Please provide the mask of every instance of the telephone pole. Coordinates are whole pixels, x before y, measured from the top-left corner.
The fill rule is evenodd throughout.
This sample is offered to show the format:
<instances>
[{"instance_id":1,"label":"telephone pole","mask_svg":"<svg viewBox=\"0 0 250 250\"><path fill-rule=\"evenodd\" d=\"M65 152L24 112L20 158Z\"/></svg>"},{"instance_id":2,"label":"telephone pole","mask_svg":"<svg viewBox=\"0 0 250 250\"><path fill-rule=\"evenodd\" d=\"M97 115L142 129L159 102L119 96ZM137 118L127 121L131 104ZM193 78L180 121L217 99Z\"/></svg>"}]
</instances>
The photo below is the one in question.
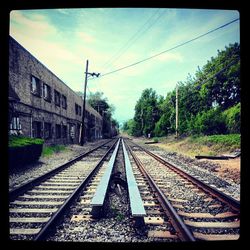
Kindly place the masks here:
<instances>
[{"instance_id":1,"label":"telephone pole","mask_svg":"<svg viewBox=\"0 0 250 250\"><path fill-rule=\"evenodd\" d=\"M176 140L178 137L178 82L176 85Z\"/></svg>"},{"instance_id":2,"label":"telephone pole","mask_svg":"<svg viewBox=\"0 0 250 250\"><path fill-rule=\"evenodd\" d=\"M85 114L86 98L86 93L87 83L88 75L99 77L100 73L89 73L88 70L88 61L87 59L86 64L85 78L84 91L83 108L82 123L81 138L81 142L80 144L82 147L85 142L85 121L84 123L85 118Z\"/></svg>"}]
</instances>

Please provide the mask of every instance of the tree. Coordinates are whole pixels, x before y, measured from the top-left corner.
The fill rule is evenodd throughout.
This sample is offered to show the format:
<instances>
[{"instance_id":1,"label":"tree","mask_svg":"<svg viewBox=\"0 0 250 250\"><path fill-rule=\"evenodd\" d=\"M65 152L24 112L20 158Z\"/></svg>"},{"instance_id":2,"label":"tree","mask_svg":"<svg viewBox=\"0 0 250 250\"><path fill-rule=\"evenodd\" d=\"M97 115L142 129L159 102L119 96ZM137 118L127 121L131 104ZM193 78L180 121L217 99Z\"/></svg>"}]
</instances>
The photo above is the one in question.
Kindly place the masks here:
<instances>
[{"instance_id":1,"label":"tree","mask_svg":"<svg viewBox=\"0 0 250 250\"><path fill-rule=\"evenodd\" d=\"M160 117L159 112L158 101L158 97L155 91L152 88L148 89L144 89L140 98L137 102L135 107L135 111L134 120L135 121L134 128L134 133L138 135L143 135L147 136L149 133L153 133L155 125L155 124L159 119ZM162 97L160 100L161 100L162 103Z\"/></svg>"}]
</instances>

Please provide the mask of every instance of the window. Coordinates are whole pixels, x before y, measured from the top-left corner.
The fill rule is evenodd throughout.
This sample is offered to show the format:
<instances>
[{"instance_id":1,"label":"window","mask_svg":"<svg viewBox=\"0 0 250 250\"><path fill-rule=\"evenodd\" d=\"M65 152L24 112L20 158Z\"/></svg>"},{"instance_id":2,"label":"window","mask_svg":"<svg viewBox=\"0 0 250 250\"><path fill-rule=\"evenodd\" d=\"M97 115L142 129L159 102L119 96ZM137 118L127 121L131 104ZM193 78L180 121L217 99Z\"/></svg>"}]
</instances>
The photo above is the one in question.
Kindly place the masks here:
<instances>
[{"instance_id":1,"label":"window","mask_svg":"<svg viewBox=\"0 0 250 250\"><path fill-rule=\"evenodd\" d=\"M11 123L10 124L10 128L9 126L10 130L10 134L19 134L21 131L21 124L19 118L20 117L12 117Z\"/></svg>"},{"instance_id":2,"label":"window","mask_svg":"<svg viewBox=\"0 0 250 250\"><path fill-rule=\"evenodd\" d=\"M61 138L61 125L57 124L56 125L56 136L57 140L59 138Z\"/></svg>"},{"instance_id":3,"label":"window","mask_svg":"<svg viewBox=\"0 0 250 250\"><path fill-rule=\"evenodd\" d=\"M62 127L62 136L63 138L67 138L67 127L68 126L64 125Z\"/></svg>"},{"instance_id":4,"label":"window","mask_svg":"<svg viewBox=\"0 0 250 250\"><path fill-rule=\"evenodd\" d=\"M81 117L81 106L80 106L77 104L75 104L75 111L76 115L80 115Z\"/></svg>"},{"instance_id":5,"label":"window","mask_svg":"<svg viewBox=\"0 0 250 250\"><path fill-rule=\"evenodd\" d=\"M75 114L78 115L78 106L79 105L75 104Z\"/></svg>"},{"instance_id":6,"label":"window","mask_svg":"<svg viewBox=\"0 0 250 250\"><path fill-rule=\"evenodd\" d=\"M62 108L67 109L67 100L66 96L62 95Z\"/></svg>"},{"instance_id":7,"label":"window","mask_svg":"<svg viewBox=\"0 0 250 250\"><path fill-rule=\"evenodd\" d=\"M33 76L31 76L31 92L35 95L40 96L41 89L40 88L40 80L37 78Z\"/></svg>"},{"instance_id":8,"label":"window","mask_svg":"<svg viewBox=\"0 0 250 250\"><path fill-rule=\"evenodd\" d=\"M70 130L70 136L73 140L75 137L75 129L74 125L71 125Z\"/></svg>"},{"instance_id":9,"label":"window","mask_svg":"<svg viewBox=\"0 0 250 250\"><path fill-rule=\"evenodd\" d=\"M41 122L34 121L32 124L32 137L35 138L42 138L41 123Z\"/></svg>"},{"instance_id":10,"label":"window","mask_svg":"<svg viewBox=\"0 0 250 250\"><path fill-rule=\"evenodd\" d=\"M52 138L51 123L44 123L44 137L45 139L49 139Z\"/></svg>"},{"instance_id":11,"label":"window","mask_svg":"<svg viewBox=\"0 0 250 250\"><path fill-rule=\"evenodd\" d=\"M45 100L50 102L51 100L51 87L48 85L44 83L43 86L43 96Z\"/></svg>"},{"instance_id":12,"label":"window","mask_svg":"<svg viewBox=\"0 0 250 250\"><path fill-rule=\"evenodd\" d=\"M54 101L57 106L60 106L60 99L61 95L58 91L54 90Z\"/></svg>"}]
</instances>

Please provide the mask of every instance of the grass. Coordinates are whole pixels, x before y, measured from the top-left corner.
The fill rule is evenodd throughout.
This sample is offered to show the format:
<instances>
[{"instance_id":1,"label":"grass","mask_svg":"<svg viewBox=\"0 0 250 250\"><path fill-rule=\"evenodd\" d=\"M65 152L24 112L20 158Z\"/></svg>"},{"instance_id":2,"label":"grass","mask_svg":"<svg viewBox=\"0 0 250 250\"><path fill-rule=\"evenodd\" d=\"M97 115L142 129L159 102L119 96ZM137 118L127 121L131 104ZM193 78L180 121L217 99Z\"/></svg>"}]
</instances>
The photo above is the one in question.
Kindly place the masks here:
<instances>
[{"instance_id":1,"label":"grass","mask_svg":"<svg viewBox=\"0 0 250 250\"><path fill-rule=\"evenodd\" d=\"M195 136L180 138L177 141L174 136L169 136L164 139L160 137L160 141L163 143L157 144L161 147L169 151L180 153L188 156L193 157L196 155L208 155L213 156L231 152L235 150L240 148L240 144L241 138L240 134L231 134L227 135L222 135L200 136Z\"/></svg>"},{"instance_id":2,"label":"grass","mask_svg":"<svg viewBox=\"0 0 250 250\"><path fill-rule=\"evenodd\" d=\"M43 144L44 142L44 140L36 138L32 138L21 136L9 136L9 140L8 145L10 147L21 147L29 145L38 144Z\"/></svg>"},{"instance_id":3,"label":"grass","mask_svg":"<svg viewBox=\"0 0 250 250\"><path fill-rule=\"evenodd\" d=\"M62 145L53 145L51 146L44 146L43 148L42 155L43 157L47 157L53 155L55 153L57 153L61 151L66 150L66 146Z\"/></svg>"},{"instance_id":4,"label":"grass","mask_svg":"<svg viewBox=\"0 0 250 250\"><path fill-rule=\"evenodd\" d=\"M193 138L190 140L192 141L199 144L203 144L208 146L209 147L213 147L217 148L221 147L225 150L233 150L239 148L240 148L241 137L240 134L229 134L227 135L217 135L205 136Z\"/></svg>"}]
</instances>

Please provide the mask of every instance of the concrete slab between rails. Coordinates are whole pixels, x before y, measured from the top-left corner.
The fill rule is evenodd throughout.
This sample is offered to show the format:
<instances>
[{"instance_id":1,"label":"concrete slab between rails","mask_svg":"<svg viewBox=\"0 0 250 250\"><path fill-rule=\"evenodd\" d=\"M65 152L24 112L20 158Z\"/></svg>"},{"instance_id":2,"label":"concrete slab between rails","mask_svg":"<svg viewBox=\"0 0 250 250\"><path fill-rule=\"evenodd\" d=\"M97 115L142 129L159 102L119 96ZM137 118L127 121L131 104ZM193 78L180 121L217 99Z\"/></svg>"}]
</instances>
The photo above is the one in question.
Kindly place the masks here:
<instances>
[{"instance_id":1,"label":"concrete slab between rails","mask_svg":"<svg viewBox=\"0 0 250 250\"><path fill-rule=\"evenodd\" d=\"M104 212L103 211L103 206L102 204L100 205L92 205L92 207L91 214L93 218L97 219L103 217Z\"/></svg>"},{"instance_id":2,"label":"concrete slab between rails","mask_svg":"<svg viewBox=\"0 0 250 250\"><path fill-rule=\"evenodd\" d=\"M110 159L108 163L108 165L104 172L98 185L96 188L96 191L90 203L92 207L92 212L90 213L94 216L92 217L99 217L103 215L102 207L104 206L106 196L110 181L111 176L113 169L115 161L119 146L120 142L120 138L119 141L118 141Z\"/></svg>"},{"instance_id":3,"label":"concrete slab between rails","mask_svg":"<svg viewBox=\"0 0 250 250\"><path fill-rule=\"evenodd\" d=\"M136 181L131 164L129 158L124 142L123 140L122 142L123 152L125 164L125 169L127 182L129 197L131 213L133 217L137 218L139 219L136 220L144 221L141 219L138 218L140 217L146 216L146 212L144 206L140 193L139 189L138 188L138 183ZM140 183L139 184L142 188L144 185L145 184ZM143 182L143 178L139 178L142 179L138 182Z\"/></svg>"}]
</instances>

